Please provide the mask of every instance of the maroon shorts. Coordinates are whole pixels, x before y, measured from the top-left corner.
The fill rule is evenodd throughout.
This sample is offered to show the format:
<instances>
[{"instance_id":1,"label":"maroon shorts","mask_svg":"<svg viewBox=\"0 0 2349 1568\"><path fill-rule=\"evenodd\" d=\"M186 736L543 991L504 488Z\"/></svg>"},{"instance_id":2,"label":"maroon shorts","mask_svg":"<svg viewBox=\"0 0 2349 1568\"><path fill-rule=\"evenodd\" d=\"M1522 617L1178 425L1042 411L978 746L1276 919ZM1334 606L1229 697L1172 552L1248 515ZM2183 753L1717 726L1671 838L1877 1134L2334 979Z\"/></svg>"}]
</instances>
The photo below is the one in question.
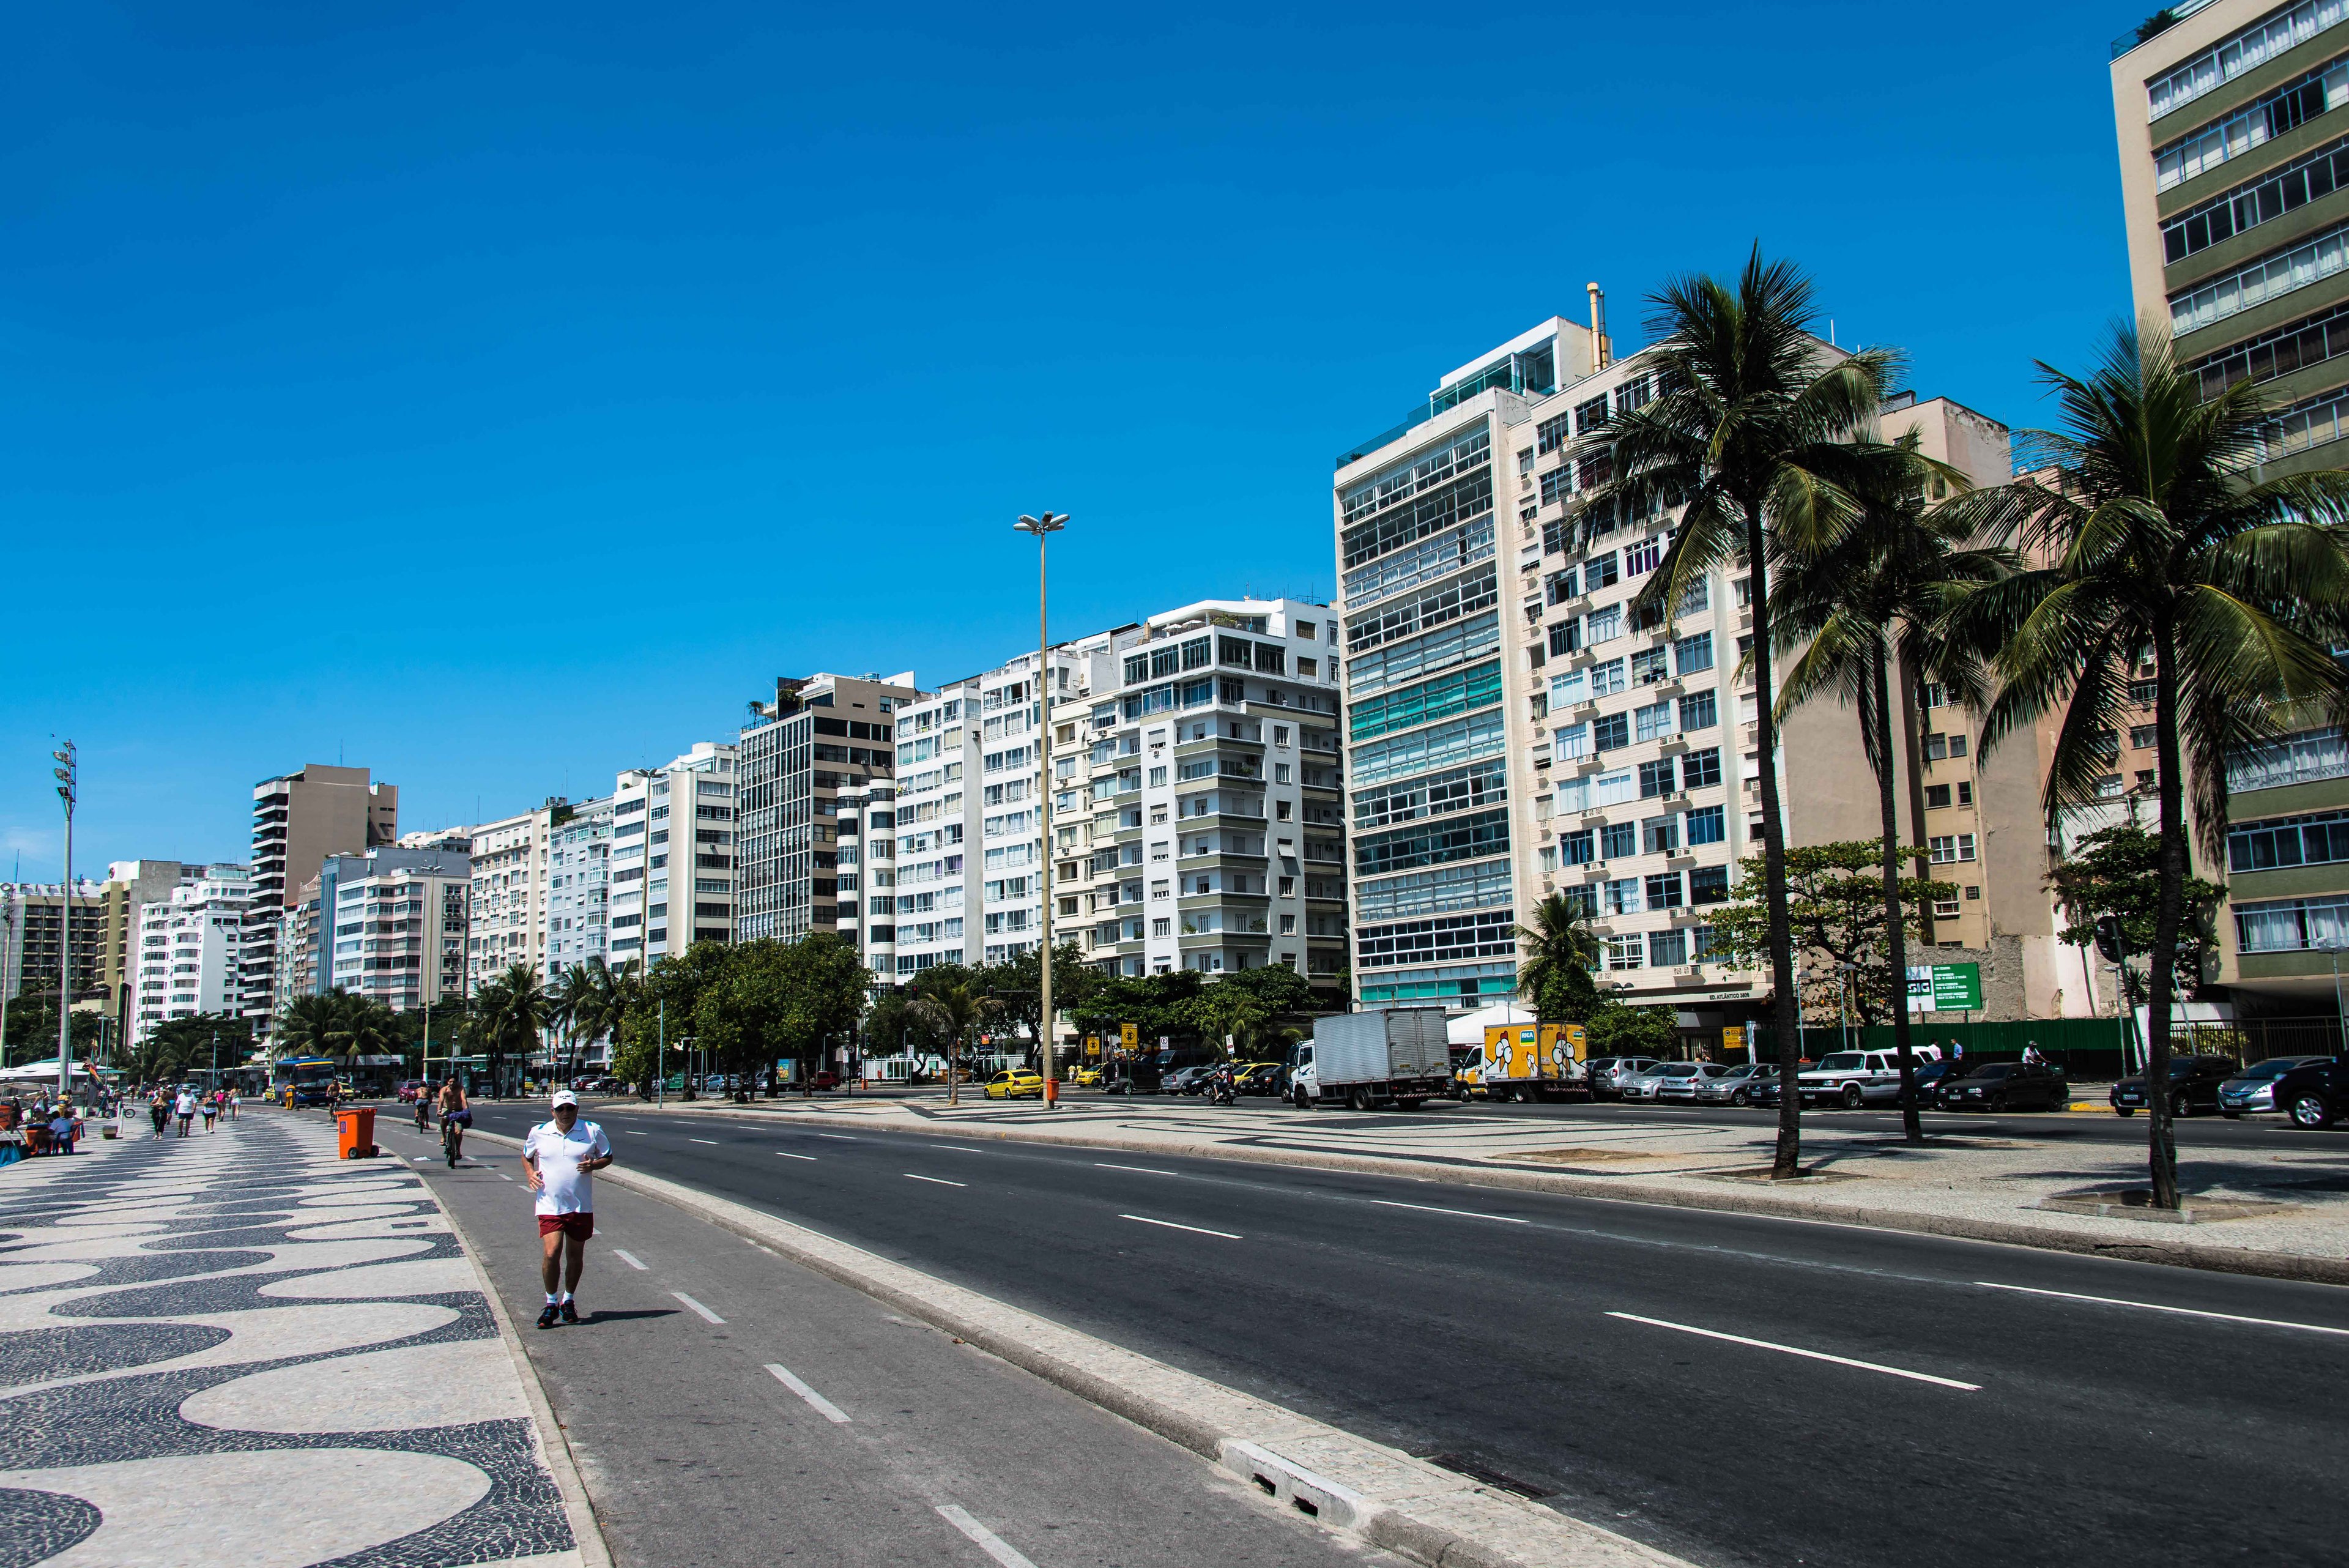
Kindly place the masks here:
<instances>
[{"instance_id":1,"label":"maroon shorts","mask_svg":"<svg viewBox=\"0 0 2349 1568\"><path fill-rule=\"evenodd\" d=\"M560 1231L570 1238L583 1242L591 1238L594 1231L594 1217L592 1211L537 1216L540 1234L544 1237Z\"/></svg>"}]
</instances>

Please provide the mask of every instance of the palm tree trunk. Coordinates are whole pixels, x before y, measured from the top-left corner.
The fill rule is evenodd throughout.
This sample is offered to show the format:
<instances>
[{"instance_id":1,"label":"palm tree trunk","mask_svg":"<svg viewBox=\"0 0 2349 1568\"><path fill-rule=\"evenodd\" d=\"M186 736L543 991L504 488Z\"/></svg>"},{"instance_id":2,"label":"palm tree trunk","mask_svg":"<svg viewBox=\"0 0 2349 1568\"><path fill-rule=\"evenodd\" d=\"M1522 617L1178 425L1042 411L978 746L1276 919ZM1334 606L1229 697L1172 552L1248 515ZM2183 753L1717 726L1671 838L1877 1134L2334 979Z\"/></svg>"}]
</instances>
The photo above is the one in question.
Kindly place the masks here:
<instances>
[{"instance_id":1,"label":"palm tree trunk","mask_svg":"<svg viewBox=\"0 0 2349 1568\"><path fill-rule=\"evenodd\" d=\"M2177 716L2178 689L2170 625L2165 616L2152 628L2156 661L2159 828L2158 857L2158 891L2150 963L2146 1073L2151 1196L2154 1208L2173 1210L2179 1207L2175 1143L2168 1089L2169 1034L2178 931L2182 923L2182 897L2188 860Z\"/></svg>"},{"instance_id":2,"label":"palm tree trunk","mask_svg":"<svg viewBox=\"0 0 2349 1568\"><path fill-rule=\"evenodd\" d=\"M1773 1179L1793 1179L1800 1174L1800 1096L1798 1086L1801 1044L1785 873L1785 846L1775 771L1776 727L1772 700L1771 628L1762 514L1758 499L1745 504L1746 550L1753 615L1760 802L1762 805L1767 925L1774 992L1775 1031L1778 1042L1781 1075L1778 1130L1772 1170ZM1732 800L1742 802L1742 783Z\"/></svg>"},{"instance_id":3,"label":"palm tree trunk","mask_svg":"<svg viewBox=\"0 0 2349 1568\"><path fill-rule=\"evenodd\" d=\"M1886 651L1880 640L1872 650L1871 664L1875 694L1876 756L1882 833L1881 868L1885 905L1885 937L1892 980L1891 1008L1900 1081L1900 1102L1905 1142L1922 1143L1921 1123L1917 1099L1907 993L1905 926L1899 893L1899 830L1895 783L1896 769Z\"/></svg>"}]
</instances>

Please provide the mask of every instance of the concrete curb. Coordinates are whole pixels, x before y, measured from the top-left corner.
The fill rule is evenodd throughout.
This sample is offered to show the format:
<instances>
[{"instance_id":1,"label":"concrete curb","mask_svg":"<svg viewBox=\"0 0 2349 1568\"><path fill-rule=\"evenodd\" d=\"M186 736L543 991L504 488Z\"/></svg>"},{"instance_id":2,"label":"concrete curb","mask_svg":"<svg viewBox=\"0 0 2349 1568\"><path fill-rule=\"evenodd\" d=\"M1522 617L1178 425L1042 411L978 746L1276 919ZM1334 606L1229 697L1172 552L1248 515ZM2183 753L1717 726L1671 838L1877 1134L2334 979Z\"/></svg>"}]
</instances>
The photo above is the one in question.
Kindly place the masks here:
<instances>
[{"instance_id":1,"label":"concrete curb","mask_svg":"<svg viewBox=\"0 0 2349 1568\"><path fill-rule=\"evenodd\" d=\"M501 1336L513 1363L540 1435L540 1448L562 1497L584 1568L612 1568L612 1558L564 1431L554 1417L535 1368L495 1286L480 1262L479 1250L451 1210L425 1181L421 1185L456 1236L500 1330ZM406 1168L414 1172L415 1161L403 1158Z\"/></svg>"},{"instance_id":2,"label":"concrete curb","mask_svg":"<svg viewBox=\"0 0 2349 1568\"><path fill-rule=\"evenodd\" d=\"M2349 1259L2229 1248L2156 1238L2111 1239L2015 1222L1874 1210L1853 1204L1812 1203L1765 1190L1690 1191L1630 1178L1590 1177L1502 1166L1472 1166L1392 1158L1217 1144L1182 1145L1115 1136L975 1127L962 1122L919 1127L877 1127L870 1118L794 1111L788 1123L972 1139L976 1138L1322 1169L1531 1191L1616 1201L1726 1212L1991 1242L2221 1272L2332 1284L2349 1284ZM714 1108L691 1114L789 1126L773 1114Z\"/></svg>"},{"instance_id":3,"label":"concrete curb","mask_svg":"<svg viewBox=\"0 0 2349 1568\"><path fill-rule=\"evenodd\" d=\"M597 1177L704 1219L952 1334L1202 1456L1287 1507L1434 1568L1690 1568L1682 1560L1405 1454L733 1201L615 1165ZM471 1137L513 1148L520 1141L475 1129Z\"/></svg>"}]
</instances>

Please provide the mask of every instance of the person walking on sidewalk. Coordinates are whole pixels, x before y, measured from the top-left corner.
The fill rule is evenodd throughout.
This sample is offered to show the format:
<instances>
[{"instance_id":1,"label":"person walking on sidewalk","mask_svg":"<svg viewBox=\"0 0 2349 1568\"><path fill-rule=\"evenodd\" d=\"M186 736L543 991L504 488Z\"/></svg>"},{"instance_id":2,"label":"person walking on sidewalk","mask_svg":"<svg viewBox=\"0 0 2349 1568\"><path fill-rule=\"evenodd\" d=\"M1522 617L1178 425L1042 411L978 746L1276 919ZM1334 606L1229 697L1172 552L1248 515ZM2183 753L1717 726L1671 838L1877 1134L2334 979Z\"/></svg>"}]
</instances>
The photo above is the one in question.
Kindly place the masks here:
<instances>
[{"instance_id":1,"label":"person walking on sidewalk","mask_svg":"<svg viewBox=\"0 0 2349 1568\"><path fill-rule=\"evenodd\" d=\"M166 1126L171 1117L171 1106L162 1091L158 1089L150 1096L150 1111L154 1140L161 1140L165 1136Z\"/></svg>"},{"instance_id":2,"label":"person walking on sidewalk","mask_svg":"<svg viewBox=\"0 0 2349 1568\"><path fill-rule=\"evenodd\" d=\"M592 1172L612 1164L613 1148L599 1124L580 1120L575 1093L561 1088L551 1096L551 1120L533 1127L524 1139L523 1158L530 1187L533 1192L543 1249L543 1283L546 1301L536 1324L541 1329L578 1322L574 1294L583 1271L585 1243L593 1234Z\"/></svg>"},{"instance_id":3,"label":"person walking on sidewalk","mask_svg":"<svg viewBox=\"0 0 2349 1568\"><path fill-rule=\"evenodd\" d=\"M202 1116L204 1131L208 1134L215 1132L219 1109L217 1099L214 1094L208 1092L202 1098L200 1109Z\"/></svg>"},{"instance_id":4,"label":"person walking on sidewalk","mask_svg":"<svg viewBox=\"0 0 2349 1568\"><path fill-rule=\"evenodd\" d=\"M191 1088L183 1085L177 1094L173 1106L173 1112L177 1121L177 1132L179 1137L183 1138L189 1136L191 1126L195 1111L195 1097Z\"/></svg>"}]
</instances>

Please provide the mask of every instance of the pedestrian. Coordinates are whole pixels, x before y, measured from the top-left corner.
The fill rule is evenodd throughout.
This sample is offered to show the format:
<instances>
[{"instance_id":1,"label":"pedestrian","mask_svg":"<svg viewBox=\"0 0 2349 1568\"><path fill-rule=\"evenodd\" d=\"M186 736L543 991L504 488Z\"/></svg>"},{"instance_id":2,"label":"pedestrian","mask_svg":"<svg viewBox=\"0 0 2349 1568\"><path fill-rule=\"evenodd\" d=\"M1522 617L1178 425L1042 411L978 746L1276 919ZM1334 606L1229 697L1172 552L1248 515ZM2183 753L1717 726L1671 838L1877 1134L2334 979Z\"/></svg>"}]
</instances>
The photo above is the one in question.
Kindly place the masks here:
<instances>
[{"instance_id":1,"label":"pedestrian","mask_svg":"<svg viewBox=\"0 0 2349 1568\"><path fill-rule=\"evenodd\" d=\"M215 1132L219 1108L216 1095L208 1093L202 1097L200 1107L205 1132L209 1134Z\"/></svg>"},{"instance_id":2,"label":"pedestrian","mask_svg":"<svg viewBox=\"0 0 2349 1568\"><path fill-rule=\"evenodd\" d=\"M593 1235L592 1172L612 1164L613 1149L599 1124L579 1119L576 1095L569 1089L556 1090L550 1099L551 1120L532 1128L524 1139L523 1158L529 1184L533 1192L543 1249L542 1280L546 1301L536 1324L541 1329L578 1322L574 1294L583 1272L585 1242Z\"/></svg>"},{"instance_id":3,"label":"pedestrian","mask_svg":"<svg viewBox=\"0 0 2349 1568\"><path fill-rule=\"evenodd\" d=\"M176 1096L173 1105L173 1113L176 1118L178 1137L184 1138L189 1136L191 1125L195 1112L195 1097L191 1088L183 1085Z\"/></svg>"},{"instance_id":4,"label":"pedestrian","mask_svg":"<svg viewBox=\"0 0 2349 1568\"><path fill-rule=\"evenodd\" d=\"M161 1090L158 1089L150 1095L149 1110L153 1129L153 1139L160 1140L164 1137L166 1126L171 1115L170 1106Z\"/></svg>"},{"instance_id":5,"label":"pedestrian","mask_svg":"<svg viewBox=\"0 0 2349 1568\"><path fill-rule=\"evenodd\" d=\"M60 1102L48 1125L52 1153L69 1155L73 1153L75 1141L79 1130L78 1120L69 1103Z\"/></svg>"}]
</instances>

